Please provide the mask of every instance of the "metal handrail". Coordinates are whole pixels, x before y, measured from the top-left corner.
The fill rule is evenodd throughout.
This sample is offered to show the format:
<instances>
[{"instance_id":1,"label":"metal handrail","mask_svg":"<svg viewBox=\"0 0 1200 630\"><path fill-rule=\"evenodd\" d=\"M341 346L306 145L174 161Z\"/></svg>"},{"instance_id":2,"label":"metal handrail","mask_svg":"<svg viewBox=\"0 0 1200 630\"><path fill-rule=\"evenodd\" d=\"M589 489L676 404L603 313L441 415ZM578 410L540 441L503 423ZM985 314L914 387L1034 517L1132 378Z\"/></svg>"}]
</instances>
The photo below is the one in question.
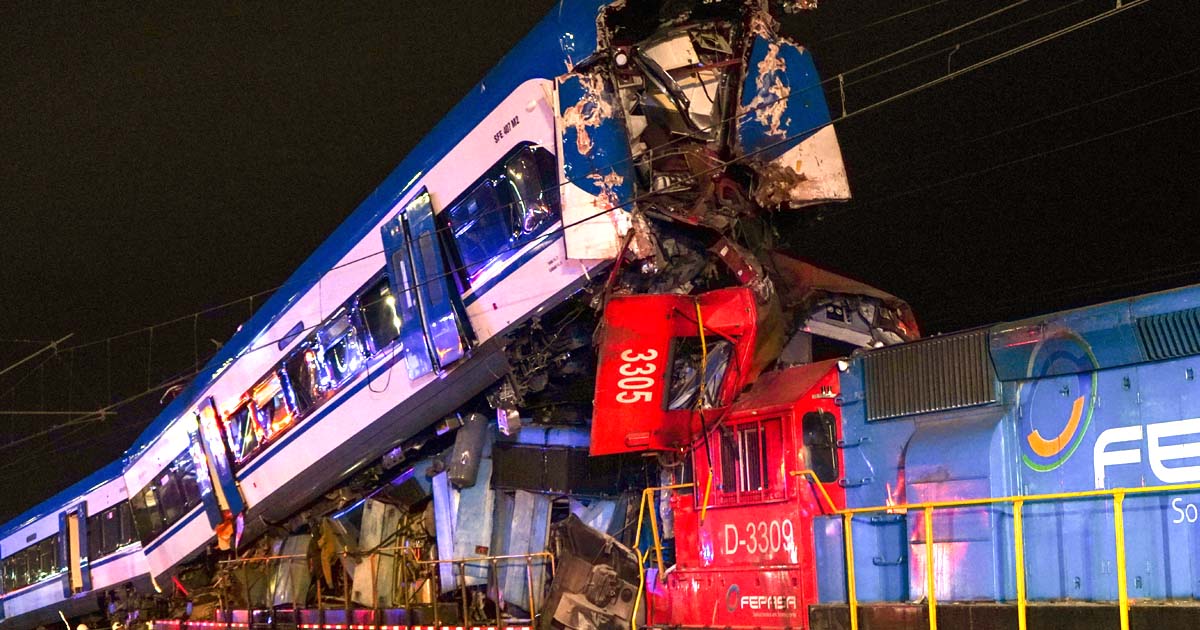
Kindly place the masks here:
<instances>
[{"instance_id":1,"label":"metal handrail","mask_svg":"<svg viewBox=\"0 0 1200 630\"><path fill-rule=\"evenodd\" d=\"M657 575L661 577L664 571L662 555L662 546L658 528L657 517L653 502L655 493L695 487L695 483L675 484L645 488L642 493L639 508L639 513L633 548L635 554L638 558L639 578L639 583L630 619L630 630L637 630L637 617L645 588L645 572L644 567L651 549L647 549L645 555L639 552L641 537L645 516L648 510L650 517L650 522L653 539L653 551L655 552L658 571Z\"/></svg>"},{"instance_id":2,"label":"metal handrail","mask_svg":"<svg viewBox=\"0 0 1200 630\"><path fill-rule=\"evenodd\" d=\"M446 559L422 559L418 556L419 548L405 545L398 545L375 548L360 554L344 550L338 554L342 556L360 555L364 557L373 557L385 552L397 552L412 556L411 561L418 565L438 566L444 564L450 564L458 567L459 581L464 618L467 614L469 606L466 589L466 566L486 566L489 572L489 579L495 577L500 564L505 562L524 561L529 609L529 614L533 617L537 616L533 568L536 559L541 559L537 564L549 566L550 576L556 574L556 561L554 555L547 551L533 552L525 554L488 555ZM287 561L306 558L307 554L282 554L263 556L238 558L220 561L221 564L239 564ZM439 607L435 604L433 608L434 626L442 627ZM496 628L503 627L502 607L497 605ZM345 605L350 606L349 582L346 581ZM411 609L411 603L406 594L405 610ZM437 572L433 570L432 575L436 578ZM322 605L318 599L318 609ZM376 595L372 594L373 602Z\"/></svg>"},{"instance_id":3,"label":"metal handrail","mask_svg":"<svg viewBox=\"0 0 1200 630\"><path fill-rule=\"evenodd\" d=\"M1125 497L1200 490L1200 483L1190 483L1144 487L1124 488L940 501L933 501L854 508L832 509L828 514L843 516L843 534L847 571L847 598L849 609L851 630L858 630L857 600L851 519L855 514L923 510L926 561L927 605L930 630L937 629L935 582L933 568L933 530L932 523L934 510L941 509L1007 504L1013 506L1018 626L1020 630L1027 628L1027 605L1024 558L1023 508L1025 503L1107 498L1114 500L1113 512L1116 554L1120 624L1122 630L1129 630L1129 604L1125 547L1123 504ZM792 472L792 476L803 476L816 486L830 508L835 506L814 472L806 470Z\"/></svg>"}]
</instances>

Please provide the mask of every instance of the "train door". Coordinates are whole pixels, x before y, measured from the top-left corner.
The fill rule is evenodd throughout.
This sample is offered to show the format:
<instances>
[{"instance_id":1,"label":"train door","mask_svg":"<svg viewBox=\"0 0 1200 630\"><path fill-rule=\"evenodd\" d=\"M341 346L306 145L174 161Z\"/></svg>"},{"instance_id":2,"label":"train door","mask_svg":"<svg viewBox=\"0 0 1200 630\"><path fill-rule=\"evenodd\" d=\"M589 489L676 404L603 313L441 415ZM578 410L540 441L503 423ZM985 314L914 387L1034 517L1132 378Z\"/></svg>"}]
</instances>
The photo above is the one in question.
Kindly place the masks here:
<instances>
[{"instance_id":1,"label":"train door","mask_svg":"<svg viewBox=\"0 0 1200 630\"><path fill-rule=\"evenodd\" d=\"M193 411L199 432L192 435L193 458L197 466L197 477L200 482L201 494L211 526L218 531L218 538L225 532L221 531L221 524L242 512L245 506L231 468L229 455L226 449L218 423L216 408L213 399L209 398L198 405Z\"/></svg>"},{"instance_id":2,"label":"train door","mask_svg":"<svg viewBox=\"0 0 1200 630\"><path fill-rule=\"evenodd\" d=\"M397 298L397 315L401 321L401 336L410 378L415 378L436 369L440 371L466 355L469 326L459 304L457 294L451 290L453 270L449 268L438 233L430 196L427 191L422 191L393 219L383 226L382 232L390 277L395 285L393 289ZM419 321L421 326L410 325Z\"/></svg>"},{"instance_id":3,"label":"train door","mask_svg":"<svg viewBox=\"0 0 1200 630\"><path fill-rule=\"evenodd\" d=\"M66 570L63 575L63 591L65 597L91 590L91 582L90 569L87 562L88 553L87 544L88 539L87 524L87 504L83 502L68 510L60 513L59 555Z\"/></svg>"}]
</instances>

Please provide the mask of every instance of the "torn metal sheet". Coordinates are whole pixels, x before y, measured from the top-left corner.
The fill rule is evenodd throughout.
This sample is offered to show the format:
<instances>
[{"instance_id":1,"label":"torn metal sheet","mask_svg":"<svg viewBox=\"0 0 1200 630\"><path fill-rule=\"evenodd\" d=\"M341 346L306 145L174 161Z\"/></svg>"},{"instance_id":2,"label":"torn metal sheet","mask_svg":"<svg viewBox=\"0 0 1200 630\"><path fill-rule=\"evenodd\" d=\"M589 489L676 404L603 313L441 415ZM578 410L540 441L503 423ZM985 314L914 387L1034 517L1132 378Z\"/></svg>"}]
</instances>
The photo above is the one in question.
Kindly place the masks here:
<instances>
[{"instance_id":1,"label":"torn metal sheet","mask_svg":"<svg viewBox=\"0 0 1200 630\"><path fill-rule=\"evenodd\" d=\"M806 49L773 34L761 20L757 20L742 89L737 128L738 149L761 179L754 194L756 202L765 207L797 207L850 199L850 191L844 165L821 82L810 54Z\"/></svg>"},{"instance_id":2,"label":"torn metal sheet","mask_svg":"<svg viewBox=\"0 0 1200 630\"><path fill-rule=\"evenodd\" d=\"M556 79L556 96L559 121L558 158L562 184L561 199L567 257L575 259L611 259L619 254L624 236L630 228L630 203L633 198L633 168L625 129L620 118L616 115L612 92L602 74L598 73L570 73Z\"/></svg>"},{"instance_id":3,"label":"torn metal sheet","mask_svg":"<svg viewBox=\"0 0 1200 630\"><path fill-rule=\"evenodd\" d=\"M385 608L393 606L395 552L378 552L368 554L354 570L352 598L358 604L373 608ZM359 549L364 552L394 545L395 535L399 528L401 517L399 509L392 505L374 500L368 500L364 503L359 539Z\"/></svg>"},{"instance_id":4,"label":"torn metal sheet","mask_svg":"<svg viewBox=\"0 0 1200 630\"><path fill-rule=\"evenodd\" d=\"M497 524L497 529L505 528L507 534L501 547L496 550L499 555L519 556L545 551L548 540L551 512L551 496L517 490L511 498L506 495L504 499L511 513L508 521ZM505 601L524 610L530 607L529 580L533 580L533 610L541 609L546 575L544 558L533 558L530 563L517 559L506 561L498 566L499 574L497 578Z\"/></svg>"},{"instance_id":5,"label":"torn metal sheet","mask_svg":"<svg viewBox=\"0 0 1200 630\"><path fill-rule=\"evenodd\" d=\"M555 627L582 628L597 630L619 630L630 626L640 577L636 553L613 538L587 526L574 514L554 526L552 533L552 549L559 561L547 602L538 626L540 630L550 630Z\"/></svg>"}]
</instances>

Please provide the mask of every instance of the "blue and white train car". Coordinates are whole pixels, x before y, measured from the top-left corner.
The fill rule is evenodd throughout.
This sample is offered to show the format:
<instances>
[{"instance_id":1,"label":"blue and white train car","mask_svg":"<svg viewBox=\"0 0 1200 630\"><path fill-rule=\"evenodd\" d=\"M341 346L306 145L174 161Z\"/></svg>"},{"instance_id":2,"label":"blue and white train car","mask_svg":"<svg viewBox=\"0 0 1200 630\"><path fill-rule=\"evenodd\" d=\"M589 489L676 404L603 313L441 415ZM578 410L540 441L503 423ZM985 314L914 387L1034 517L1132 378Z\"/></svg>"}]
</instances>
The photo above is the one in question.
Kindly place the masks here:
<instances>
[{"instance_id":1,"label":"blue and white train car","mask_svg":"<svg viewBox=\"0 0 1200 630\"><path fill-rule=\"evenodd\" d=\"M56 621L60 611L70 619L99 610L98 594L131 583L144 588L149 582L148 566L135 529L122 471L121 461L109 465L14 519L0 533L0 565L3 577L2 612L3 625L31 626Z\"/></svg>"},{"instance_id":2,"label":"blue and white train car","mask_svg":"<svg viewBox=\"0 0 1200 630\"><path fill-rule=\"evenodd\" d=\"M131 490L132 513L153 575L160 575L200 552L215 539L222 545L253 537L270 521L282 520L363 465L465 403L497 381L507 369L500 335L587 284L606 261L567 256L559 198L563 194L593 209L613 208L613 199L579 171L560 194L560 180L567 165L557 158L561 144L555 77L567 71L572 60L587 57L596 43L596 15L603 2L576 0L541 23L466 97L238 332L187 389L170 404L127 452L124 479Z\"/></svg>"}]
</instances>

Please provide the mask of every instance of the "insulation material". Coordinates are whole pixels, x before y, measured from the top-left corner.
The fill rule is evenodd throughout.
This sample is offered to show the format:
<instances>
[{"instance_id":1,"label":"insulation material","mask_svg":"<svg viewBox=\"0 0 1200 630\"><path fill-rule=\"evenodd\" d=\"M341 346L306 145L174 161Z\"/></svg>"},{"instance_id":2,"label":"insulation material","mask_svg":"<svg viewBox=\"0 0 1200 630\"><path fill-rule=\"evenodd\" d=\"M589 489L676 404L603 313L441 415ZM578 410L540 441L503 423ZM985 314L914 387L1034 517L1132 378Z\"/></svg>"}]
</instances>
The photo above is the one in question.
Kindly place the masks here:
<instances>
[{"instance_id":1,"label":"insulation material","mask_svg":"<svg viewBox=\"0 0 1200 630\"><path fill-rule=\"evenodd\" d=\"M720 89L720 75L714 69L691 72L675 80L688 102L688 115L699 128L706 130L714 128L716 121L713 117L714 103L712 95L718 94ZM701 61L688 34L684 33L646 48L643 52L665 70L669 71L697 66ZM665 94L652 95L663 107L674 108Z\"/></svg>"}]
</instances>

